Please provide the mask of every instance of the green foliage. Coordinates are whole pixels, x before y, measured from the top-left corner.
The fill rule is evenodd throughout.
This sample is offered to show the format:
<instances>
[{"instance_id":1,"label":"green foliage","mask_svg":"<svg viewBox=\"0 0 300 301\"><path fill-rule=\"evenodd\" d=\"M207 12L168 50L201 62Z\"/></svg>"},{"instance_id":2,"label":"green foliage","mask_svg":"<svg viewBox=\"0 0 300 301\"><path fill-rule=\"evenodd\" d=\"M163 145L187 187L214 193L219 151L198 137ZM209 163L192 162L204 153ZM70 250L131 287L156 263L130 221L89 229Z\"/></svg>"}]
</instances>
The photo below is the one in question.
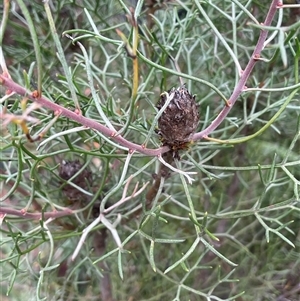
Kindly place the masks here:
<instances>
[{"instance_id":1,"label":"green foliage","mask_svg":"<svg viewBox=\"0 0 300 301\"><path fill-rule=\"evenodd\" d=\"M1 183L1 292L12 300L293 300L299 299L300 196L300 125L299 84L300 33L299 7L278 9L270 26L267 43L257 58L252 72L246 73L246 86L239 86L243 71L251 60L261 33L265 29L262 25L272 4L255 1L139 1L134 11L129 10L134 1L56 1L52 3L18 0L10 6L8 19L3 17L0 39L2 73L6 73L5 62L13 83L10 87L1 76L1 105L3 124L1 128ZM163 92L181 85L180 77L190 92L195 94L200 113L199 134L217 120L223 121L206 139L196 135L188 150L180 152L181 159L172 165L173 171L165 167L159 159L164 151L156 131L159 115L155 106ZM30 91L37 90L51 103L59 105L60 111L52 110L37 99L33 102L29 91L28 100L17 88L17 84ZM69 180L60 175L61 162L79 160L81 166ZM239 96L228 115L219 115L236 89ZM137 29L134 22L136 16L138 22L139 44L134 46ZM165 169L172 174L158 180L158 175ZM134 77L138 61L138 90ZM75 192L79 196L75 201L69 196ZM30 143L28 139L43 138ZM27 126L31 135L25 135ZM3 5L2 16L7 11Z\"/></svg>"}]
</instances>

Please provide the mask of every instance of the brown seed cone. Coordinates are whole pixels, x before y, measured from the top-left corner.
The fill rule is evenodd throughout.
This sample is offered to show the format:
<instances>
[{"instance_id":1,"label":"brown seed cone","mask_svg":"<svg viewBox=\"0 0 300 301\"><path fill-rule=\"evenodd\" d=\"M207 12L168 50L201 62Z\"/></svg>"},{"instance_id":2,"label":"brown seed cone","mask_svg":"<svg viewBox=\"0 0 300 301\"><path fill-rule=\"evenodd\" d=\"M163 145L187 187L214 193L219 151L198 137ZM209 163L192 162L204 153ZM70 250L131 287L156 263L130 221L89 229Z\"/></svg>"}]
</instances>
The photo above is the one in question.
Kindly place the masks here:
<instances>
[{"instance_id":1,"label":"brown seed cone","mask_svg":"<svg viewBox=\"0 0 300 301\"><path fill-rule=\"evenodd\" d=\"M68 180L72 177L81 169L83 165L77 160L74 161L62 161L59 171L59 175L63 180ZM92 173L86 167L82 172L75 177L72 182L83 189L88 190L92 185ZM76 200L83 201L87 200L87 195L86 195L71 185L68 184L62 187L63 194L67 197L69 201L74 201Z\"/></svg>"},{"instance_id":2,"label":"brown seed cone","mask_svg":"<svg viewBox=\"0 0 300 301\"><path fill-rule=\"evenodd\" d=\"M199 123L199 114L198 105L196 104L195 97L191 95L184 85L176 89L174 87L168 92L170 96L173 96L169 104L158 120L158 125L159 129L157 133L161 136L161 140L164 146L169 146L173 153L174 157L178 157L178 151L187 148L192 139L192 137L196 130ZM160 99L156 106L160 110L167 100L166 95L162 94Z\"/></svg>"}]
</instances>

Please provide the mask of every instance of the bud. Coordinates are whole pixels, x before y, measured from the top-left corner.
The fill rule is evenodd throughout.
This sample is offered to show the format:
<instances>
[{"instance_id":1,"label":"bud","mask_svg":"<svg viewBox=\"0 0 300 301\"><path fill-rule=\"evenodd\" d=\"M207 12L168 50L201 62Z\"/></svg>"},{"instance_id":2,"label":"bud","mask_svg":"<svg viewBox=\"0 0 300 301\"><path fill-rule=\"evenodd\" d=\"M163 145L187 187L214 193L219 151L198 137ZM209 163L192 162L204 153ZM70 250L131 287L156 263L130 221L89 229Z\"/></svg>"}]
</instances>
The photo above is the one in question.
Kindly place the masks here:
<instances>
[{"instance_id":1,"label":"bud","mask_svg":"<svg viewBox=\"0 0 300 301\"><path fill-rule=\"evenodd\" d=\"M195 97L191 95L184 85L176 89L172 88L168 93L172 98L169 104L158 120L158 126L159 128L158 133L164 146L168 146L173 152L173 157L179 158L178 151L181 150L187 149L198 126L199 122L199 116L198 105L196 104ZM156 106L160 110L167 100L166 95L162 94L160 99Z\"/></svg>"}]
</instances>

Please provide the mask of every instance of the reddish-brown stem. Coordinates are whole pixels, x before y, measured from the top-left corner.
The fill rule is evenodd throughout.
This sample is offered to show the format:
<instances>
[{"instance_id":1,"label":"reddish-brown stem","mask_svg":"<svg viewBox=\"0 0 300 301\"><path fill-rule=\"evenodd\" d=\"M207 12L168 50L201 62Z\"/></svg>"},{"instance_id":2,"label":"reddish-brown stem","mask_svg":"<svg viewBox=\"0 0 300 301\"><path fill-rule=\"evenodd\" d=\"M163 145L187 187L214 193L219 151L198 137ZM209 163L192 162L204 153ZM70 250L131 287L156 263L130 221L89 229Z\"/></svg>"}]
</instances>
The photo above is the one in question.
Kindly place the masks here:
<instances>
[{"instance_id":1,"label":"reddish-brown stem","mask_svg":"<svg viewBox=\"0 0 300 301\"><path fill-rule=\"evenodd\" d=\"M43 96L38 98L29 91L24 88L2 74L0 74L0 80L2 84L8 89L17 93L22 96L26 96L30 99L55 112L60 112L62 116L64 116L81 124L87 127L98 131L115 141L121 145L128 148L128 150L137 152L142 153L146 155L152 156L156 156L168 151L168 147L163 147L156 149L148 149L141 145L136 144L127 140L120 135L115 135L118 134L105 126L92 119L83 116L66 108L55 103Z\"/></svg>"},{"instance_id":2,"label":"reddish-brown stem","mask_svg":"<svg viewBox=\"0 0 300 301\"><path fill-rule=\"evenodd\" d=\"M193 138L194 141L199 140L213 132L223 121L229 113L240 95L243 91L247 81L253 69L258 57L260 57L260 54L264 47L264 43L266 39L268 34L268 30L264 29L265 30L261 30L259 38L257 44L249 61L241 76L241 77L232 94L229 99L230 106L225 106L223 109L211 124L204 130L195 134ZM273 0L272 2L264 23L262 23L266 26L270 26L273 19L277 10L278 0Z\"/></svg>"},{"instance_id":3,"label":"reddish-brown stem","mask_svg":"<svg viewBox=\"0 0 300 301\"><path fill-rule=\"evenodd\" d=\"M10 215L17 216L28 219L40 219L45 218L43 219L53 218L57 218L65 216L74 214L73 210L69 209L66 209L62 211L57 211L41 213L29 213L26 211L19 210L6 207L0 206L0 214L4 215L6 214Z\"/></svg>"}]
</instances>

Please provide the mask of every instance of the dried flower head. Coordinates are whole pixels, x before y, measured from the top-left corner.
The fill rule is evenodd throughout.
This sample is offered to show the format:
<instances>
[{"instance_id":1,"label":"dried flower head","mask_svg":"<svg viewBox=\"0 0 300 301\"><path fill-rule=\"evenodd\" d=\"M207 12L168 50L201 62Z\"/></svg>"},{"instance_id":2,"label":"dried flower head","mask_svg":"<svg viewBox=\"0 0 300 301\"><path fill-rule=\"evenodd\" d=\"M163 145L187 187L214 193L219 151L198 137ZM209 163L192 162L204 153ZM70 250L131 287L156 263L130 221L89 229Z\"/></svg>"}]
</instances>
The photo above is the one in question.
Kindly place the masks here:
<instances>
[{"instance_id":1,"label":"dried flower head","mask_svg":"<svg viewBox=\"0 0 300 301\"><path fill-rule=\"evenodd\" d=\"M81 164L79 160L71 161L65 161L63 160L60 166L59 172L59 176L64 180L68 180L74 176L81 169L83 165ZM86 190L90 188L92 184L92 173L86 168L80 172L72 181L76 185ZM73 186L69 184L63 186L62 190L64 195L71 201L80 200L87 200L87 196Z\"/></svg>"},{"instance_id":2,"label":"dried flower head","mask_svg":"<svg viewBox=\"0 0 300 301\"><path fill-rule=\"evenodd\" d=\"M181 150L186 149L190 143L199 123L199 110L195 100L195 96L191 95L184 85L176 89L172 88L168 93L172 98L169 104L163 112L158 121L158 126L159 128L158 133L164 146L169 146L173 152L173 156L179 158L178 151ZM159 110L163 107L167 100L167 96L163 93L160 99L156 106Z\"/></svg>"}]
</instances>

